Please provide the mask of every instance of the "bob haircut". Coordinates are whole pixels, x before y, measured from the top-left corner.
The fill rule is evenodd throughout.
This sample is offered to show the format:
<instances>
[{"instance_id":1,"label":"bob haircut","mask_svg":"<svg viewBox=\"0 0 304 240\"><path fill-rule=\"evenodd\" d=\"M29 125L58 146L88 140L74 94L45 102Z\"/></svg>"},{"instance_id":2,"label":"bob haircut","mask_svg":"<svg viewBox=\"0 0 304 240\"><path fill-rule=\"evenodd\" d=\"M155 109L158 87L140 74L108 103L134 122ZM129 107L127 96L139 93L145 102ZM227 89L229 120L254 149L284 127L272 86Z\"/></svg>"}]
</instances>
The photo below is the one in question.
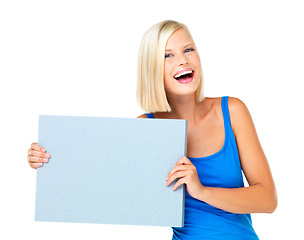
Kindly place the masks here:
<instances>
[{"instance_id":1,"label":"bob haircut","mask_svg":"<svg viewBox=\"0 0 304 240\"><path fill-rule=\"evenodd\" d=\"M195 44L188 28L184 24L171 20L166 20L154 25L146 31L141 42L138 55L137 80L136 98L138 103L143 110L149 113L152 112L171 112L172 110L167 100L164 84L164 70L165 48L168 39L175 30L182 28L186 30L189 34L198 54ZM196 93L196 102L200 102L204 100L203 89L203 75L201 71L199 84Z\"/></svg>"}]
</instances>

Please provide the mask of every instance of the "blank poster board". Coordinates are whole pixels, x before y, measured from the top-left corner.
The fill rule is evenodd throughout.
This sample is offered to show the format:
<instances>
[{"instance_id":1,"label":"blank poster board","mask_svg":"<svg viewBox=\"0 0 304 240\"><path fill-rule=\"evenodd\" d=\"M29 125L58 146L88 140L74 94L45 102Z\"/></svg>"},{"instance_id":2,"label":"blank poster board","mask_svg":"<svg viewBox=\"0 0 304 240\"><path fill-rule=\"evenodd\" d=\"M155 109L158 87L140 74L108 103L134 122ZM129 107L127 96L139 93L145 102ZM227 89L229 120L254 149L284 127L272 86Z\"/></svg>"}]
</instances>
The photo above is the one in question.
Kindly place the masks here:
<instances>
[{"instance_id":1,"label":"blank poster board","mask_svg":"<svg viewBox=\"0 0 304 240\"><path fill-rule=\"evenodd\" d=\"M185 192L184 184L174 191L172 189L176 180L170 186L166 186L166 177L179 159L186 155L187 143L187 120L175 119L153 119L131 118L58 116L40 115L39 120L38 144L46 149L51 155L49 163L45 163L43 167L37 169L35 220L40 221L89 223L158 226L183 227Z\"/></svg>"}]
</instances>

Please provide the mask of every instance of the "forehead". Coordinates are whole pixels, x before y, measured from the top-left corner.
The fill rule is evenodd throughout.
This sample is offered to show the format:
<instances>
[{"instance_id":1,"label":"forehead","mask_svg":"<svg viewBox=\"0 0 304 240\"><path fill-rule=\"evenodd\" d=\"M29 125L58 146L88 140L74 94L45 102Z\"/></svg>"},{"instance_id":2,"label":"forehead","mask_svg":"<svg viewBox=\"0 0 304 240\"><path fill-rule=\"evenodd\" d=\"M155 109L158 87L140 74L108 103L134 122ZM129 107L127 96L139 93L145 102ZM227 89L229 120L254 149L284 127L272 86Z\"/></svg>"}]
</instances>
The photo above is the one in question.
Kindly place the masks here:
<instances>
[{"instance_id":1,"label":"forehead","mask_svg":"<svg viewBox=\"0 0 304 240\"><path fill-rule=\"evenodd\" d=\"M166 49L171 49L175 47L182 47L188 44L193 44L191 37L185 29L181 28L178 29L172 33L172 34L168 39L166 45Z\"/></svg>"}]
</instances>

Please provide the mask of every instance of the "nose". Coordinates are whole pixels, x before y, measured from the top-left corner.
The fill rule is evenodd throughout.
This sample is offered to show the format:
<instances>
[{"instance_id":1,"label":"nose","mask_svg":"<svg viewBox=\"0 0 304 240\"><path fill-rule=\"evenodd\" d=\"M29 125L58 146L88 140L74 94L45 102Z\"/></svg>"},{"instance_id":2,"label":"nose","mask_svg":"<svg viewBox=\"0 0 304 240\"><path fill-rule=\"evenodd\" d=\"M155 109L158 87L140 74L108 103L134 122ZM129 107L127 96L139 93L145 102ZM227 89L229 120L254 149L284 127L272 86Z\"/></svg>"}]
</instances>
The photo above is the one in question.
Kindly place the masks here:
<instances>
[{"instance_id":1,"label":"nose","mask_svg":"<svg viewBox=\"0 0 304 240\"><path fill-rule=\"evenodd\" d=\"M178 66L186 65L189 64L188 58L183 54L182 53L178 60Z\"/></svg>"}]
</instances>

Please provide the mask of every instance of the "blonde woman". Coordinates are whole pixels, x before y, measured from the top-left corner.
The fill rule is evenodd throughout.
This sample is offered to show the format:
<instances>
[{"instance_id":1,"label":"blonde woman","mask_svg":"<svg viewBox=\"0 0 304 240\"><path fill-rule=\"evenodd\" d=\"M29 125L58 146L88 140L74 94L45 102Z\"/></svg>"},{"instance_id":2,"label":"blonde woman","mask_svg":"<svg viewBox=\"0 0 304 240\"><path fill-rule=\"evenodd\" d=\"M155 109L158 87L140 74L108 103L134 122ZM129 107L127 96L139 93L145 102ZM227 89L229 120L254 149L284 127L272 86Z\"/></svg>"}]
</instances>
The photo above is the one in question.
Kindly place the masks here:
<instances>
[{"instance_id":1,"label":"blonde woman","mask_svg":"<svg viewBox=\"0 0 304 240\"><path fill-rule=\"evenodd\" d=\"M177 160L176 164L166 177L168 186L176 179L173 190L185 183L186 188L184 228L173 227L173 239L234 239L259 239L252 226L250 213L271 213L276 209L277 203L276 189L268 163L259 141L250 113L244 103L237 98L227 96L216 98L203 97L203 78L200 58L194 42L188 29L184 24L169 20L154 25L145 33L139 50L138 61L137 99L140 106L146 113L137 118L188 119L188 126L187 155ZM32 143L28 157L29 165L33 168L39 167L49 160L50 154L36 143ZM242 170L250 186L244 188Z\"/></svg>"}]
</instances>

